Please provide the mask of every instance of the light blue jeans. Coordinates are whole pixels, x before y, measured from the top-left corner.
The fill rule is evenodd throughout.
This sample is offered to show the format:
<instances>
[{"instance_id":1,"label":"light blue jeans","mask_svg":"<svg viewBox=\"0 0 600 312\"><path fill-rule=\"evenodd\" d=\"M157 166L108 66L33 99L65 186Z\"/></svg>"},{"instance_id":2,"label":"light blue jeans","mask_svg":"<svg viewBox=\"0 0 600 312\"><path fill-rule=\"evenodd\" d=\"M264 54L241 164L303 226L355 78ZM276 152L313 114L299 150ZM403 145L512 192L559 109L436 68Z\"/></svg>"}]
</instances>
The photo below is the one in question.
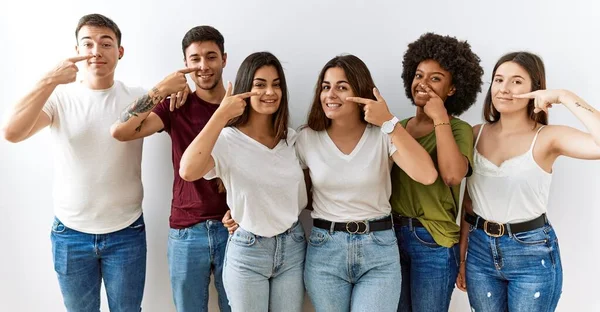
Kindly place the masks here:
<instances>
[{"instance_id":1,"label":"light blue jeans","mask_svg":"<svg viewBox=\"0 0 600 312\"><path fill-rule=\"evenodd\" d=\"M265 312L270 311L301 312L303 303L304 293L303 272L306 247L305 233L299 221L284 233L269 238L256 235L241 228L237 229L230 237L227 247L225 264L223 274L223 281L232 311L237 312Z\"/></svg>"},{"instance_id":2,"label":"light blue jeans","mask_svg":"<svg viewBox=\"0 0 600 312\"><path fill-rule=\"evenodd\" d=\"M54 265L58 278L65 306L68 312L100 312L100 287L104 280L110 312L130 312L141 311L141 305L144 288L146 268L146 236L144 220L142 215L138 220L124 229L106 234L87 234L68 228L56 217L52 227L51 236Z\"/></svg>"},{"instance_id":3,"label":"light blue jeans","mask_svg":"<svg viewBox=\"0 0 600 312\"><path fill-rule=\"evenodd\" d=\"M178 312L203 312L208 311L208 300L210 279L211 273L214 273L214 283L217 290L219 307L221 312L227 312L231 311L222 281L222 272L228 236L228 231L220 221L208 220L183 229L170 229L167 252L169 265L169 270L174 303Z\"/></svg>"},{"instance_id":4,"label":"light blue jeans","mask_svg":"<svg viewBox=\"0 0 600 312\"><path fill-rule=\"evenodd\" d=\"M466 268L466 279L469 301L473 310L480 312L550 312L555 310L561 294L563 274L557 237L551 225L547 225L540 228L529 231L513 234L507 229L509 235L504 235L498 238L488 236L483 230L470 226L470 230Z\"/></svg>"},{"instance_id":5,"label":"light blue jeans","mask_svg":"<svg viewBox=\"0 0 600 312\"><path fill-rule=\"evenodd\" d=\"M401 289L401 269L396 236L393 229L371 232L364 234L352 234L341 231L332 231L313 227L309 238L304 275L307 291L317 312L337 312L360 311L395 312L398 307Z\"/></svg>"}]
</instances>

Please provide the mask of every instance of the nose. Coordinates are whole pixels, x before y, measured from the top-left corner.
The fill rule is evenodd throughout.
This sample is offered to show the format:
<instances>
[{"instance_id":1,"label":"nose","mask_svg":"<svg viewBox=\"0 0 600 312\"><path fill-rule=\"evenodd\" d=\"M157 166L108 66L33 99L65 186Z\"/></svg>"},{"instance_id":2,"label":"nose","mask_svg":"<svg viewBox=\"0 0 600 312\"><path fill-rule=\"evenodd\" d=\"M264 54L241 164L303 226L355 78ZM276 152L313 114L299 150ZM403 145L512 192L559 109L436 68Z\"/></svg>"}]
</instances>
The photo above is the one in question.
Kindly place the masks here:
<instances>
[{"instance_id":1,"label":"nose","mask_svg":"<svg viewBox=\"0 0 600 312\"><path fill-rule=\"evenodd\" d=\"M335 88L330 88L330 89L326 91L326 97L329 98L337 98L337 95L334 89Z\"/></svg>"},{"instance_id":2,"label":"nose","mask_svg":"<svg viewBox=\"0 0 600 312\"><path fill-rule=\"evenodd\" d=\"M508 82L504 82L500 85L499 92L504 93L509 93L508 84Z\"/></svg>"},{"instance_id":3,"label":"nose","mask_svg":"<svg viewBox=\"0 0 600 312\"><path fill-rule=\"evenodd\" d=\"M205 58L201 58L199 64L199 66L201 70L205 70L208 69L207 60Z\"/></svg>"},{"instance_id":4,"label":"nose","mask_svg":"<svg viewBox=\"0 0 600 312\"><path fill-rule=\"evenodd\" d=\"M270 95L274 94L273 86L269 86L266 88L265 95Z\"/></svg>"}]
</instances>

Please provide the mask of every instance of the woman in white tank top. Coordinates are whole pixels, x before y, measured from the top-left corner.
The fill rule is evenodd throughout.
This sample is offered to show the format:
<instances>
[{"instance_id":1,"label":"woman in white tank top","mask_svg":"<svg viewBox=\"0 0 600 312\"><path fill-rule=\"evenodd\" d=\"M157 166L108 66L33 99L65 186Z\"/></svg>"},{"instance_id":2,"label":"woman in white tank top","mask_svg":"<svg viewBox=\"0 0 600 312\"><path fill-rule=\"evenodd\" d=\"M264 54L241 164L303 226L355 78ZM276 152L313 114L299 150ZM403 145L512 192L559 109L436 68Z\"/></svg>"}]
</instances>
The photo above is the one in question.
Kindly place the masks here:
<instances>
[{"instance_id":1,"label":"woman in white tank top","mask_svg":"<svg viewBox=\"0 0 600 312\"><path fill-rule=\"evenodd\" d=\"M552 166L557 157L563 155L581 159L600 159L600 113L572 92L564 90L546 90L544 64L538 56L527 52L514 52L503 56L493 68L493 80L484 103L484 118L488 123L474 127L475 143L473 173L467 182L468 193L465 197L465 213L461 228L461 267L457 282L458 287L468 291L469 300L473 311L555 311L562 289L562 270L559 249L556 235L546 216L547 204L552 175ZM566 126L547 126L547 111L554 104L562 104L584 123L589 134Z\"/></svg>"}]
</instances>

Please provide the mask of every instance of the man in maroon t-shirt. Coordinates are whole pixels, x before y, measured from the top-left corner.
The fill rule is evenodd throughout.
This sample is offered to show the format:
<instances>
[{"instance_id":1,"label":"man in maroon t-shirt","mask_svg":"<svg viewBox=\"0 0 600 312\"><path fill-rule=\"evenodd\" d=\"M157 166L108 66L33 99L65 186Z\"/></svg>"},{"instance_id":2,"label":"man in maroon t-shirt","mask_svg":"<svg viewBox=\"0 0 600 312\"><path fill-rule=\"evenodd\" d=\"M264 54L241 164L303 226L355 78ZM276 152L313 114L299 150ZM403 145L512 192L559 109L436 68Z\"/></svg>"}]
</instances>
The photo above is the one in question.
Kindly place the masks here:
<instances>
[{"instance_id":1,"label":"man in maroon t-shirt","mask_svg":"<svg viewBox=\"0 0 600 312\"><path fill-rule=\"evenodd\" d=\"M223 69L226 65L227 55L224 51L224 38L218 30L209 26L197 26L188 31L182 40L185 68L170 75L153 88L150 94L137 100L124 111L119 121L112 126L111 133L117 140L126 141L142 138L164 130L170 135L172 142L172 157L174 173L173 194L170 221L170 231L168 243L168 257L171 283L174 302L178 312L208 310L208 290L211 272L213 272L221 311L230 311L221 276L228 234L221 221L227 209L225 193L220 192L216 181L202 179L192 182L186 182L179 176L179 164L184 151L206 124L218 107L225 94L222 78ZM186 78L188 72L196 86L195 92L186 96L188 88ZM170 99L165 98L171 93Z\"/></svg>"}]
</instances>

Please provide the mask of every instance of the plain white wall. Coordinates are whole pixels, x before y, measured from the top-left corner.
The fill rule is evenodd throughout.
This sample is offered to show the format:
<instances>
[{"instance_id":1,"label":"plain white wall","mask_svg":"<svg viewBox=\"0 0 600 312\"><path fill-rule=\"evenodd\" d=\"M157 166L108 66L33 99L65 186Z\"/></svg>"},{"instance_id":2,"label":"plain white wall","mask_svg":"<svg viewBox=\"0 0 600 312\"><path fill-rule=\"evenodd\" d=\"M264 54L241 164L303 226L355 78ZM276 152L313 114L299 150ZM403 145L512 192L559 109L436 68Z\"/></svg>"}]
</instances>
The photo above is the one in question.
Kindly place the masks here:
<instances>
[{"instance_id":1,"label":"plain white wall","mask_svg":"<svg viewBox=\"0 0 600 312\"><path fill-rule=\"evenodd\" d=\"M516 1L431 1L427 2L373 1L155 1L55 1L13 1L0 3L0 115L4 114L41 76L61 60L74 55L74 29L79 16L90 13L101 13L113 18L122 30L125 55L117 69L117 78L129 84L149 88L168 74L182 67L181 39L189 28L203 24L213 25L224 34L229 57L223 78L233 81L240 62L251 52L266 50L273 52L284 64L289 85L293 127L304 122L318 73L327 60L340 53L352 53L363 59L369 67L380 90L395 114L403 118L415 113L404 94L401 77L401 60L407 44L426 31L452 35L470 42L474 51L481 57L485 73L483 91L489 86L490 72L496 60L505 52L524 49L540 54L545 61L549 88L564 88L572 90L600 109L598 58L600 23L600 5L594 1ZM53 214L51 204L52 170L48 129L17 145L0 140L0 212L4 218L0 230L0 311L64 311L53 268L49 232ZM584 161L560 158L556 164L550 200L549 216L559 234L564 268L564 288L558 311L599 311L600 303L595 287L600 276L596 261L598 256L596 235L599 222L600 193L597 186L600 167L598 161ZM147 282L143 306L144 311L173 311L166 261L166 246L172 175L169 137L163 134L146 139L143 158L144 208L147 226L148 258ZM580 123L562 106L551 110L551 122L584 129ZM482 93L477 104L461 117L473 124L481 122ZM469 311L466 295L456 290L452 303L451 311ZM211 310L216 307L212 291Z\"/></svg>"}]
</instances>

